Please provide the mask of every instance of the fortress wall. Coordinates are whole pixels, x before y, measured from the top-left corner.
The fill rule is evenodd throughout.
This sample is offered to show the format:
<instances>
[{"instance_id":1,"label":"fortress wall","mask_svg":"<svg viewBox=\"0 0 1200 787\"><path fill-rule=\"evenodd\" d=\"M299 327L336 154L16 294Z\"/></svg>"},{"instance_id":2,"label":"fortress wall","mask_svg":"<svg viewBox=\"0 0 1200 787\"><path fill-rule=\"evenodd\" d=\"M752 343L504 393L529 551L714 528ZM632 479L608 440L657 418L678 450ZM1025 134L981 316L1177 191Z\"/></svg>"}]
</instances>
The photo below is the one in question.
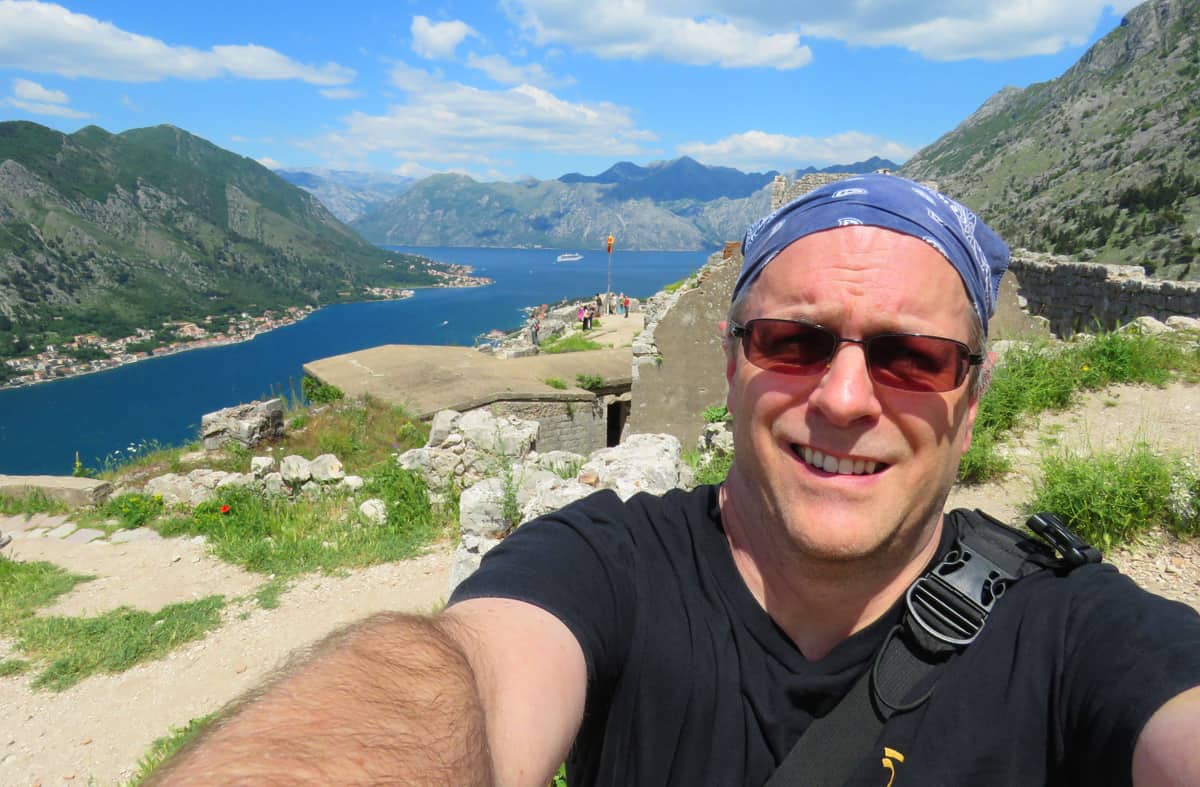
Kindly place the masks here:
<instances>
[{"instance_id":1,"label":"fortress wall","mask_svg":"<svg viewBox=\"0 0 1200 787\"><path fill-rule=\"evenodd\" d=\"M606 447L607 429L607 410L599 398L577 400L535 401L507 400L498 401L488 406L489 411L497 415L512 415L540 423L536 449L540 453L556 450L563 450L586 455Z\"/></svg>"},{"instance_id":2,"label":"fortress wall","mask_svg":"<svg viewBox=\"0 0 1200 787\"><path fill-rule=\"evenodd\" d=\"M646 433L668 433L679 439L685 452L696 450L697 442L704 425L701 415L706 407L724 405L727 388L724 372L724 358L717 323L725 318L733 286L742 261L738 244L731 244L722 252L714 253L698 273L695 284L671 293L660 292L646 303L646 329L634 342L632 404L623 434Z\"/></svg>"},{"instance_id":3,"label":"fortress wall","mask_svg":"<svg viewBox=\"0 0 1200 787\"><path fill-rule=\"evenodd\" d=\"M1059 337L1068 337L1077 332L1095 332L1098 326L1110 331L1144 315L1163 321L1172 316L1200 317L1200 282L1163 280L1147 278L1142 267L1077 262L1066 258L1015 249L1010 269L1019 282L1019 293L1028 312L1049 321L1051 331Z\"/></svg>"}]
</instances>

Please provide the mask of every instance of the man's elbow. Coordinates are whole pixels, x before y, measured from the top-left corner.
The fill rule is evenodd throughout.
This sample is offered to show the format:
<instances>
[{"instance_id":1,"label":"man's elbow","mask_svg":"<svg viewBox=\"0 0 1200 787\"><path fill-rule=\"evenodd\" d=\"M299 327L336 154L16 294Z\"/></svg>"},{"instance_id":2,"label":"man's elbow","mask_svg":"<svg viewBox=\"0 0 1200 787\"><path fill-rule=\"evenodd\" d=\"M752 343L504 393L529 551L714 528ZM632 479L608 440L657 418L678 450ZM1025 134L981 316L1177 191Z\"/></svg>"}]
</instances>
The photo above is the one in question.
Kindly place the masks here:
<instances>
[{"instance_id":1,"label":"man's elbow","mask_svg":"<svg viewBox=\"0 0 1200 787\"><path fill-rule=\"evenodd\" d=\"M1137 787L1194 787L1200 784L1200 685L1174 697L1155 712L1143 729L1135 747L1132 765L1133 784Z\"/></svg>"}]
</instances>

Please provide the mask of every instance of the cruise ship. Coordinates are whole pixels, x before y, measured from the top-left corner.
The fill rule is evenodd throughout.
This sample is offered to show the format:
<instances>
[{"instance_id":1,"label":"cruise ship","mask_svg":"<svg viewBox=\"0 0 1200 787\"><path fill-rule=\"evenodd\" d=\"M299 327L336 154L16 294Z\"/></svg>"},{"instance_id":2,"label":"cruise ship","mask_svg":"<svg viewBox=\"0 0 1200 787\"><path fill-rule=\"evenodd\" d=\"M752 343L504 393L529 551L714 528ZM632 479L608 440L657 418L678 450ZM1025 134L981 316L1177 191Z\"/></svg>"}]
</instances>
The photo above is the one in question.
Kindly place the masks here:
<instances>
[{"instance_id":1,"label":"cruise ship","mask_svg":"<svg viewBox=\"0 0 1200 787\"><path fill-rule=\"evenodd\" d=\"M564 253L557 256L556 262L574 262L582 259L583 255L579 253L569 252L571 253Z\"/></svg>"}]
</instances>

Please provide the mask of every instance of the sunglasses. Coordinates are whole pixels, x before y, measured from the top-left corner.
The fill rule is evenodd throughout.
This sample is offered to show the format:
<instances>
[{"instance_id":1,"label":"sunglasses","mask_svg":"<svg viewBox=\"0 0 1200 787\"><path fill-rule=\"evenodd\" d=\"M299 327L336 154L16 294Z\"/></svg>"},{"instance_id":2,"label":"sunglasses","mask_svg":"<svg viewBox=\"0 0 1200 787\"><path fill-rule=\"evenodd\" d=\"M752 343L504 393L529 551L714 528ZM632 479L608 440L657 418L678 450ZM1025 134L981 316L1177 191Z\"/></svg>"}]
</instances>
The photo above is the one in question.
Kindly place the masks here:
<instances>
[{"instance_id":1,"label":"sunglasses","mask_svg":"<svg viewBox=\"0 0 1200 787\"><path fill-rule=\"evenodd\" d=\"M949 338L907 333L881 333L861 340L845 338L819 325L787 319L754 319L742 324L729 321L729 335L742 339L742 347L747 361L762 369L787 375L808 376L821 374L827 369L842 343L857 344L863 347L868 373L873 382L891 388L913 392L944 392L953 390L961 385L970 367L983 363L983 355L971 352L967 345Z\"/></svg>"}]
</instances>

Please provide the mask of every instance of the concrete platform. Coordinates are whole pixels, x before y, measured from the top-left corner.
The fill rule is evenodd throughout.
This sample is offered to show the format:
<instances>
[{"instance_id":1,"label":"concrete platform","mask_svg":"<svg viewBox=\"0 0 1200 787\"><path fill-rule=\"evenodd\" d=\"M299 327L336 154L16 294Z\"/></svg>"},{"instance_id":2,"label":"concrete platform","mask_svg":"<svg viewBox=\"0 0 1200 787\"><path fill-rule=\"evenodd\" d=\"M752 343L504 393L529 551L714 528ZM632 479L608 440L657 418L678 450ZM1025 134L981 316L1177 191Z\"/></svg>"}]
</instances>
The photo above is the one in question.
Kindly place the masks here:
<instances>
[{"instance_id":1,"label":"concrete platform","mask_svg":"<svg viewBox=\"0 0 1200 787\"><path fill-rule=\"evenodd\" d=\"M471 348L459 347L406 345L385 345L365 350L317 360L304 365L305 373L327 384L335 386L351 397L368 395L390 403L403 405L419 418L427 418L444 409L464 411L507 399L540 399L552 401L591 399L593 394L576 387L576 374L599 375L605 388L629 388L632 382L632 351L628 347L507 359L496 358ZM564 390L552 388L543 381L548 378L559 378L570 387Z\"/></svg>"}]
</instances>

